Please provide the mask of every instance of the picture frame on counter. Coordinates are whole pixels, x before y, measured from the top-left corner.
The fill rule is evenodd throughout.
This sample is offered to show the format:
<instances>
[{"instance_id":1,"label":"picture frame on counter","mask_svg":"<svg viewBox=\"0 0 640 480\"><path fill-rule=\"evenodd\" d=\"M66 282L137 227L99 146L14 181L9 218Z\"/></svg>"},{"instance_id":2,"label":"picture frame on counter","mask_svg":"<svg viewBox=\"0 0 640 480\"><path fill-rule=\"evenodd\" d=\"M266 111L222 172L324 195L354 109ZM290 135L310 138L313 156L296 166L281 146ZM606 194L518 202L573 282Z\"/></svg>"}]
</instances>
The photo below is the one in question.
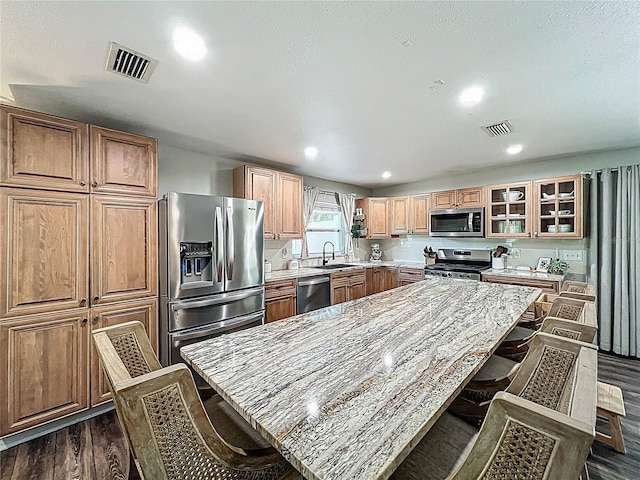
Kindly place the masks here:
<instances>
[{"instance_id":1,"label":"picture frame on counter","mask_svg":"<svg viewBox=\"0 0 640 480\"><path fill-rule=\"evenodd\" d=\"M551 261L551 257L539 257L536 268L536 271L546 273L549 265Z\"/></svg>"}]
</instances>

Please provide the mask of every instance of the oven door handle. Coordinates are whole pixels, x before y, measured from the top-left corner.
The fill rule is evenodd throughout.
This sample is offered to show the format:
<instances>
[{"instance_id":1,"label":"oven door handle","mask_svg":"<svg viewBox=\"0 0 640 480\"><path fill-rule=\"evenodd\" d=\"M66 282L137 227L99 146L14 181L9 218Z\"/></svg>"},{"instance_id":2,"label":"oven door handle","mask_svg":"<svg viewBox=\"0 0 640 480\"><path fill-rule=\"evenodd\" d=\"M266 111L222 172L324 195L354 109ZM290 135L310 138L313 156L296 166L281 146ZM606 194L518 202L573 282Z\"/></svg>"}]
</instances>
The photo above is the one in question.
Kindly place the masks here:
<instances>
[{"instance_id":1,"label":"oven door handle","mask_svg":"<svg viewBox=\"0 0 640 480\"><path fill-rule=\"evenodd\" d=\"M261 324L263 324L263 311L255 313L217 322L213 324L195 329L191 329L187 332L183 333L175 333L171 334L171 339L173 343L183 341L205 336L209 336L218 332L223 332L227 330L233 329L253 323L257 320L261 320Z\"/></svg>"},{"instance_id":2,"label":"oven door handle","mask_svg":"<svg viewBox=\"0 0 640 480\"><path fill-rule=\"evenodd\" d=\"M256 287L258 288L249 289L238 292L228 293L221 295L217 295L213 298L195 301L185 301L173 303L171 305L171 310L175 312L176 311L222 304L244 299L249 297L261 295L263 294L263 287Z\"/></svg>"}]
</instances>

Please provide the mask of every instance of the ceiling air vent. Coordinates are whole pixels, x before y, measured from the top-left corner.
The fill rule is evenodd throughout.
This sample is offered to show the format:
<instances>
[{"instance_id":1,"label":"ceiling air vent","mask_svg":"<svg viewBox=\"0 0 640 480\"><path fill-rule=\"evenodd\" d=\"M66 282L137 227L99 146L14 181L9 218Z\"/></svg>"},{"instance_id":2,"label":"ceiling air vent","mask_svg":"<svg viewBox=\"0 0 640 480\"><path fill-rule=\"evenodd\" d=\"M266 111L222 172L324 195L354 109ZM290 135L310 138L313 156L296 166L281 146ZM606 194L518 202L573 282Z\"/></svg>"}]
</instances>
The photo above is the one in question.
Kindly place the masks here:
<instances>
[{"instance_id":1,"label":"ceiling air vent","mask_svg":"<svg viewBox=\"0 0 640 480\"><path fill-rule=\"evenodd\" d=\"M106 70L138 81L144 83L148 83L149 79L159 61L116 43L111 41L107 64L105 68Z\"/></svg>"},{"instance_id":2,"label":"ceiling air vent","mask_svg":"<svg viewBox=\"0 0 640 480\"><path fill-rule=\"evenodd\" d=\"M505 135L513 132L513 126L506 120L499 123L481 127L490 137L495 137Z\"/></svg>"}]
</instances>

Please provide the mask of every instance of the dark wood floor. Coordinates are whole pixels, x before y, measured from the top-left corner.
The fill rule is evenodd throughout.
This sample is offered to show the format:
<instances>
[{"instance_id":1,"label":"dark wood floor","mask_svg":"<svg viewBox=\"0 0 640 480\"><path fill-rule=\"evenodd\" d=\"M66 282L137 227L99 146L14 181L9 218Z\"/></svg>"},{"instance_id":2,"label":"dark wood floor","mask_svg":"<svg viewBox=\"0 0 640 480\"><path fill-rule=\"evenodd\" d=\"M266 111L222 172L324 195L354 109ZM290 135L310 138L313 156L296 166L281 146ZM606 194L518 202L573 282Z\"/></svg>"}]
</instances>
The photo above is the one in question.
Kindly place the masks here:
<instances>
[{"instance_id":1,"label":"dark wood floor","mask_svg":"<svg viewBox=\"0 0 640 480\"><path fill-rule=\"evenodd\" d=\"M101 416L64 429L0 453L0 480L20 480L24 479L59 480L71 479L86 480L124 480L128 469L129 458L115 413L111 412ZM627 414L622 422L627 454L619 454L610 447L594 441L593 453L588 462L591 480L640 480L640 361L600 354L598 379L617 385L623 389ZM132 472L132 478L137 478L137 472Z\"/></svg>"}]
</instances>

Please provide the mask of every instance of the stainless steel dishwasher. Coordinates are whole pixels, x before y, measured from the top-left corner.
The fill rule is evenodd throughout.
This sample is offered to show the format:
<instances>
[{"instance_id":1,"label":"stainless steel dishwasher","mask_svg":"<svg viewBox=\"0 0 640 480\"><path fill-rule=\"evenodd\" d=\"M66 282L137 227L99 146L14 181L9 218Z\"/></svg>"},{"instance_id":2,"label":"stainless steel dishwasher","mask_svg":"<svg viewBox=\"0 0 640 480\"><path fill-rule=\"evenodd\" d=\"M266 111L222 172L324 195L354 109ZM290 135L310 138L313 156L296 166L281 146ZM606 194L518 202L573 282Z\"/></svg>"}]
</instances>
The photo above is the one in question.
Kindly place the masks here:
<instances>
[{"instance_id":1,"label":"stainless steel dishwasher","mask_svg":"<svg viewBox=\"0 0 640 480\"><path fill-rule=\"evenodd\" d=\"M296 314L308 312L329 306L331 305L330 275L319 275L319 276L305 277L299 278L297 282Z\"/></svg>"}]
</instances>

